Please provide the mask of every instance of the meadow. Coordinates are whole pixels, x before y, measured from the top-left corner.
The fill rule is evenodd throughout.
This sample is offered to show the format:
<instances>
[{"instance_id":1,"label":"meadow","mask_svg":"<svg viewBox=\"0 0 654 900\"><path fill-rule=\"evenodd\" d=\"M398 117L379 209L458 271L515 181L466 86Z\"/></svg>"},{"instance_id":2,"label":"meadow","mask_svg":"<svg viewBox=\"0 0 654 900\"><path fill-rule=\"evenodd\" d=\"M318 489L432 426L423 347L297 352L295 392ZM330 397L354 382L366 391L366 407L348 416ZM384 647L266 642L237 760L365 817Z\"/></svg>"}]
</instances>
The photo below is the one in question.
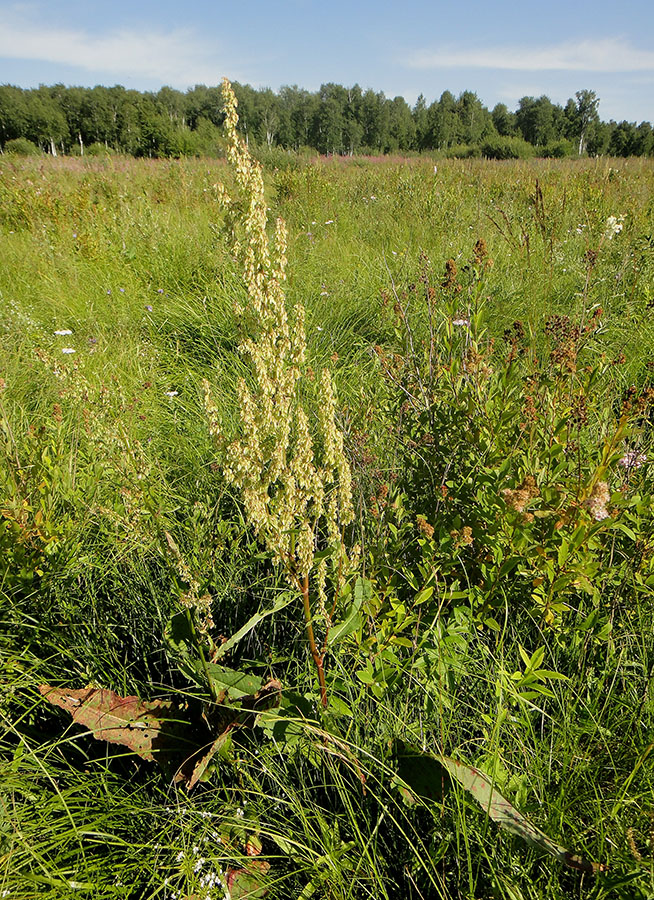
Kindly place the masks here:
<instances>
[{"instance_id":1,"label":"meadow","mask_svg":"<svg viewBox=\"0 0 654 900\"><path fill-rule=\"evenodd\" d=\"M306 158L262 150L269 235L280 215L289 233L270 241L271 265L246 272L267 249L248 217L253 196L227 161L0 157L0 433L2 445L0 628L0 897L31 898L331 898L650 898L654 896L654 570L652 404L654 400L654 161L641 159L487 161L420 158ZM285 462L274 461L279 440L289 440ZM221 184L240 200L226 212Z\"/></svg>"}]
</instances>

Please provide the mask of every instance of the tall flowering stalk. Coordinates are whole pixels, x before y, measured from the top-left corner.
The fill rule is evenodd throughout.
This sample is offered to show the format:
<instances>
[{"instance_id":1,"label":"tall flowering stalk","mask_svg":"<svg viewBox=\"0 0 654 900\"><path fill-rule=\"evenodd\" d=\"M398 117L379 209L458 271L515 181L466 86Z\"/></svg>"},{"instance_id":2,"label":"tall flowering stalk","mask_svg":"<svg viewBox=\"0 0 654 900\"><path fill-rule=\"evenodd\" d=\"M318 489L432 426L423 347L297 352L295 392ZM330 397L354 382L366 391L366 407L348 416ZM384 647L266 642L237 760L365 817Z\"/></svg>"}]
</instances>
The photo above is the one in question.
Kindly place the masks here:
<instances>
[{"instance_id":1,"label":"tall flowering stalk","mask_svg":"<svg viewBox=\"0 0 654 900\"><path fill-rule=\"evenodd\" d=\"M344 579L357 563L358 551L347 554L344 531L353 518L350 468L344 452L343 436L336 423L336 400L330 372L324 369L319 382L318 415L314 436L307 413L299 398L299 387L305 375L306 343L303 306L296 306L291 324L285 296L287 233L283 219L277 218L272 245L267 232L267 213L261 168L237 134L237 102L229 81L224 78L222 88L229 161L235 173L237 196L232 198L221 184L218 191L226 214L233 254L242 269L248 302L238 310L245 320L247 336L240 342L240 352L250 362L251 378L239 381L240 435L224 449L224 471L227 479L239 490L250 522L260 540L301 596L309 647L316 666L323 705L327 703L324 663L329 630ZM209 383L204 381L205 405L211 433L221 442L220 415L212 399ZM325 637L319 646L314 627L320 621Z\"/></svg>"}]
</instances>

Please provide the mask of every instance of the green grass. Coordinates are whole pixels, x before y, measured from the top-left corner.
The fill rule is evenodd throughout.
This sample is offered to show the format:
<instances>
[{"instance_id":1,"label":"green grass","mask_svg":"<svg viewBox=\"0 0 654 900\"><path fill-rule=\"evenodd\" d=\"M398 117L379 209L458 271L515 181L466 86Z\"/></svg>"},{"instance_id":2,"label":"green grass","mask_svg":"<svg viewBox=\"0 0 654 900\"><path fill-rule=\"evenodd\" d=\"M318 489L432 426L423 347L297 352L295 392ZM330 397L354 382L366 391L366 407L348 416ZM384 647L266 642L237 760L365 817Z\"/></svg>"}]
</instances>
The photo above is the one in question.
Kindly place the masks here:
<instances>
[{"instance_id":1,"label":"green grass","mask_svg":"<svg viewBox=\"0 0 654 900\"><path fill-rule=\"evenodd\" d=\"M410 649L402 659L404 676L378 697L356 675L368 652L351 642L327 659L331 690L352 712L323 722L341 736L337 745L308 725L292 752L255 734L238 737L236 756L189 796L151 765L88 736L41 700L39 684L80 687L90 683L149 698L189 691L164 642L165 623L179 608L181 579L166 547L166 530L213 595L216 632L228 636L280 590L280 580L243 523L239 502L224 482L202 409L201 379L210 379L228 431L238 428L235 383L244 370L233 306L244 290L224 244L214 183L230 174L216 161L151 162L114 158L104 161L46 160L0 163L0 374L2 378L3 520L18 516L16 502L31 507L18 541L27 554L24 572L12 556L0 574L0 716L0 895L9 898L207 898L224 896L204 875L244 864L244 836L258 831L269 863L269 897L360 898L646 898L654 896L654 732L652 588L646 579L637 593L602 595L602 629L578 620L566 632L547 625L527 602L500 610L498 631L446 616L431 625L434 645L422 669ZM644 160L523 161L507 163L443 160L438 165L418 159L406 163L329 160L265 174L271 213L289 223L289 302L306 304L309 361L316 373L327 363L334 372L348 451L352 457L368 570L382 588L382 570L395 571L397 592L409 597L405 577L420 560L409 546L396 555L386 519L372 520L369 496L381 478L407 479L374 347L402 352L392 313L394 287L422 338L427 325L409 286L419 280L422 253L430 260L430 283L439 286L449 257L465 272L478 238L485 239L493 265L485 277L486 328L499 347L504 329L519 318L544 353L543 323L548 316L604 307L603 327L591 352L619 362L596 390L610 422L612 400L631 384L644 384L654 344L654 164ZM498 829L461 791L407 808L393 786L393 743L398 737L485 768L511 800L556 841L610 867L598 878L567 869ZM232 664L282 681L310 704L315 701L314 678L297 615L290 609L260 625L239 647ZM518 647L546 649L544 667L567 676L550 684L552 696L528 703L511 694L509 674L524 668ZM603 244L587 285L588 253L600 244L608 215L626 214L623 232ZM610 585L608 568L622 564L620 542L598 581ZM17 495L7 474L17 470L23 479ZM374 462L361 455L364 437L372 443ZM229 846L214 836L226 829L236 836ZM645 472L641 493L647 495L652 476Z\"/></svg>"}]
</instances>

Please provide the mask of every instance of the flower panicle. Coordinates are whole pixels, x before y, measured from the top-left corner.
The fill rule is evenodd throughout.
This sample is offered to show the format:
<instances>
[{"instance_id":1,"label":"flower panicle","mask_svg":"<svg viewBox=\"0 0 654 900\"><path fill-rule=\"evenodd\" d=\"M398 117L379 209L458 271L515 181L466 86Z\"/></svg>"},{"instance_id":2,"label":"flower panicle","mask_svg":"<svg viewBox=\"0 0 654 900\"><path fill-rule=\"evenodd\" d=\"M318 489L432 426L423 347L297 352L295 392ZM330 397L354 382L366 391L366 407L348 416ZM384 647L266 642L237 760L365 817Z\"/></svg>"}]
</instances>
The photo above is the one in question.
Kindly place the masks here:
<instances>
[{"instance_id":1,"label":"flower panicle","mask_svg":"<svg viewBox=\"0 0 654 900\"><path fill-rule=\"evenodd\" d=\"M248 360L250 374L239 381L237 392L240 417L239 435L225 450L224 475L240 492L248 518L258 537L295 584L314 572L322 617L326 622L325 585L329 569L338 582L357 561L356 551L346 554L343 529L354 520L351 471L344 449L344 438L336 422L336 399L330 372L324 369L319 386L317 428L314 442L310 420L300 400L298 388L306 362L305 309L299 303L290 318L285 293L288 236L284 220L276 219L273 238L269 240L262 170L238 134L237 100L227 78L222 85L228 160L234 172L238 196L235 202L220 185L215 188L226 212L226 223L231 235L231 249L240 265L248 298L241 311L248 330L240 344L240 354ZM222 442L223 427L207 381L203 385L205 410L211 435ZM326 541L333 550L328 562L324 556L315 561L317 548Z\"/></svg>"}]
</instances>

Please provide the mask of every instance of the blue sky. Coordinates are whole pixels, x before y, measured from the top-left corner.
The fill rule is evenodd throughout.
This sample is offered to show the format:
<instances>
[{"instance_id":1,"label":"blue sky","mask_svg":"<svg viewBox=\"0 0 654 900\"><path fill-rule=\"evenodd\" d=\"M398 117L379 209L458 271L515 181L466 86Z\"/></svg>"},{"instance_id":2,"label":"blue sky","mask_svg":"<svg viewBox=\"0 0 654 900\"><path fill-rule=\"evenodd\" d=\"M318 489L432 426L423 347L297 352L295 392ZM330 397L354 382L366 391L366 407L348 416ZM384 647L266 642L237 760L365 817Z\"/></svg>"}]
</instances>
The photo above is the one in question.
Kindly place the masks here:
<instances>
[{"instance_id":1,"label":"blue sky","mask_svg":"<svg viewBox=\"0 0 654 900\"><path fill-rule=\"evenodd\" d=\"M579 89L588 88L599 94L602 119L654 120L654 6L648 0L549 2L498 0L451 2L364 0L251 0L228 3L218 0L28 0L24 2L0 1L0 82L28 87L59 82L78 85L117 84L152 91L165 84L184 90L196 83L217 84L223 75L258 87L294 84L313 90L328 81L383 90L390 97L400 94L412 104L421 91L430 103L446 89L456 94L469 88L489 107L501 101L514 109L520 96L546 94L562 104Z\"/></svg>"}]
</instances>

